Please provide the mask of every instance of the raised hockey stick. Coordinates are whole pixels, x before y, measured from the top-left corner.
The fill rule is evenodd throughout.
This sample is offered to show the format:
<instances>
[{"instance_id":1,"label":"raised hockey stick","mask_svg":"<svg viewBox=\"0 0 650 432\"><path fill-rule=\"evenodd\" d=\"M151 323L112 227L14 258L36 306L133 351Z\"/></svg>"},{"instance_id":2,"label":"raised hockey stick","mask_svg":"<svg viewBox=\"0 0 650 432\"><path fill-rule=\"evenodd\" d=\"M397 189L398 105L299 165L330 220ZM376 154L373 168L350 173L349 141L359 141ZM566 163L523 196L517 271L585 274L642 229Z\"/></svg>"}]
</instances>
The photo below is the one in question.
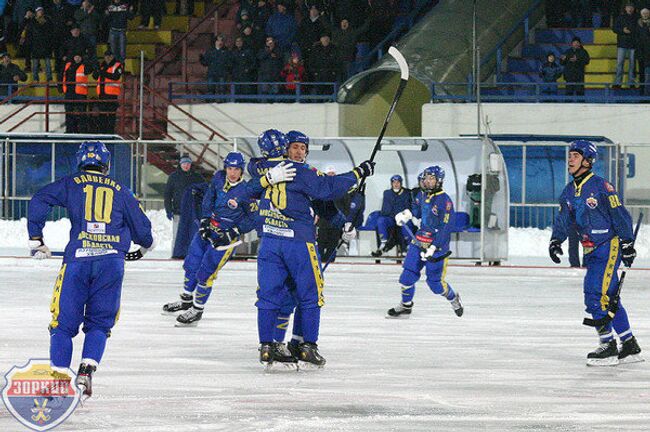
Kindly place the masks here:
<instances>
[{"instance_id":1,"label":"raised hockey stick","mask_svg":"<svg viewBox=\"0 0 650 432\"><path fill-rule=\"evenodd\" d=\"M438 262L443 260L450 256L452 254L451 250L448 251L440 256L435 258L431 258L426 261L430 262ZM408 226L409 225L403 225L402 228L404 228L407 233L411 238L413 241L418 242L418 241L414 234Z\"/></svg>"},{"instance_id":2,"label":"raised hockey stick","mask_svg":"<svg viewBox=\"0 0 650 432\"><path fill-rule=\"evenodd\" d=\"M611 299L607 309L607 313L604 317L599 319L585 318L583 320L583 325L594 327L601 327L607 324L613 320L617 312L619 303L621 290L623 286L627 269L624 269L621 274L618 284L615 296ZM635 243L643 217L643 213L640 213L636 225L633 236L633 244Z\"/></svg>"}]
</instances>

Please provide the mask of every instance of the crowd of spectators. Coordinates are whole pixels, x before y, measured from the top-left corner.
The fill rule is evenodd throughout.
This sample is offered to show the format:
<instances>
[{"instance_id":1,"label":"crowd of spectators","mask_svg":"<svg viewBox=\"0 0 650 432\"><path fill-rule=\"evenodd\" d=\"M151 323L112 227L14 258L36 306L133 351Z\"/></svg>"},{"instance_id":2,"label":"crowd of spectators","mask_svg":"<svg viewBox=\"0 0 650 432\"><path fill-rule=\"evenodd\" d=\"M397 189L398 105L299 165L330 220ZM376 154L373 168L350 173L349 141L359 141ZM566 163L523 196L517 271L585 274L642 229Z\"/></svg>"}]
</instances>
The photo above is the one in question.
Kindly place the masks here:
<instances>
[{"instance_id":1,"label":"crowd of spectators","mask_svg":"<svg viewBox=\"0 0 650 432\"><path fill-rule=\"evenodd\" d=\"M257 90L252 84L240 84L235 86L236 94L262 94L295 93L299 83L316 83L301 87L301 93L330 94L335 90L332 85L317 84L341 82L354 73L355 58L361 56L384 39L391 30L397 14L408 12L414 5L409 0L242 0L236 17L237 25L236 34L231 38L221 35L215 36L214 44L201 55L201 63L207 67L207 79L210 93L222 93L228 90L222 83L229 82L241 83L258 82Z\"/></svg>"}]
</instances>

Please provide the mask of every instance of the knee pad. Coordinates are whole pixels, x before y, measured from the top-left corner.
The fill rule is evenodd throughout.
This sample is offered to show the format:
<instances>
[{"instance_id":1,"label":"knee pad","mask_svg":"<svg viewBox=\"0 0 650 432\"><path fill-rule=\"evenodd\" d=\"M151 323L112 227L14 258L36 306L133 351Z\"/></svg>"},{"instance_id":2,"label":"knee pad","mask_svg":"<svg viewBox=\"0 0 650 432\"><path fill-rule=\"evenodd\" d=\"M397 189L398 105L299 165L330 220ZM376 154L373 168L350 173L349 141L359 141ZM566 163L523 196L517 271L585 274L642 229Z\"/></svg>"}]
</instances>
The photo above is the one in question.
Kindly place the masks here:
<instances>
[{"instance_id":1,"label":"knee pad","mask_svg":"<svg viewBox=\"0 0 650 432\"><path fill-rule=\"evenodd\" d=\"M419 274L409 269L405 268L400 276L399 281L400 284L404 286L411 286L413 285L419 280L420 276Z\"/></svg>"},{"instance_id":2,"label":"knee pad","mask_svg":"<svg viewBox=\"0 0 650 432\"><path fill-rule=\"evenodd\" d=\"M586 308L586 312L595 315L604 315L605 311L602 309L601 300L602 296L599 294L593 293L585 293L584 298L584 303Z\"/></svg>"},{"instance_id":3,"label":"knee pad","mask_svg":"<svg viewBox=\"0 0 650 432\"><path fill-rule=\"evenodd\" d=\"M446 290L440 279L436 280L433 280L427 279L427 284L433 293L440 295L444 294Z\"/></svg>"}]
</instances>

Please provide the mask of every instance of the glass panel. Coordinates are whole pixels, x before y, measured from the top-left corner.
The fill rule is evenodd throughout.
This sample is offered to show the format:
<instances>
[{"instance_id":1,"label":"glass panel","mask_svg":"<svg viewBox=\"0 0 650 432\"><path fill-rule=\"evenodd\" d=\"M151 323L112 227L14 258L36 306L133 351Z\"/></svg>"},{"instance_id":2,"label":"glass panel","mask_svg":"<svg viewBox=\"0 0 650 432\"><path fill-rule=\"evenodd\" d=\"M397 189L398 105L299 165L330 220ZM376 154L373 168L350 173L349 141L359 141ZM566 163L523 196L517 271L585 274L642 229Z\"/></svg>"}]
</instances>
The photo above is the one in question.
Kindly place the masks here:
<instances>
[{"instance_id":1,"label":"glass panel","mask_svg":"<svg viewBox=\"0 0 650 432\"><path fill-rule=\"evenodd\" d=\"M16 196L30 196L44 186L51 182L52 169L51 164L51 146L38 144L26 143L16 143L16 149L15 160L16 172L15 179L16 177L15 192Z\"/></svg>"},{"instance_id":2,"label":"glass panel","mask_svg":"<svg viewBox=\"0 0 650 432\"><path fill-rule=\"evenodd\" d=\"M565 146L528 146L526 152L526 203L552 203L556 202L565 186L565 172L566 168L565 157Z\"/></svg>"}]
</instances>

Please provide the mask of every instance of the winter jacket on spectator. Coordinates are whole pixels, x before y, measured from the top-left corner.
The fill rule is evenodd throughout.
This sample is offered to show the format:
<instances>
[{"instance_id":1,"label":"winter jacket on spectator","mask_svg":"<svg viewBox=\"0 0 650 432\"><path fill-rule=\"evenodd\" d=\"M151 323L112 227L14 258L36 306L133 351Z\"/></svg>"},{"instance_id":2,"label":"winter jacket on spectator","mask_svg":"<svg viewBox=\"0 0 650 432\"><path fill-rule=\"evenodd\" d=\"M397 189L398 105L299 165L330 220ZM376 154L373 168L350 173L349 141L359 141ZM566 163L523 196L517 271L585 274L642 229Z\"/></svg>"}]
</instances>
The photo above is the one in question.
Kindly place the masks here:
<instances>
[{"instance_id":1,"label":"winter jacket on spectator","mask_svg":"<svg viewBox=\"0 0 650 432\"><path fill-rule=\"evenodd\" d=\"M267 21L271 15L272 10L269 4L265 0L256 1L256 5L252 8L254 9L249 9L254 25L254 29L260 32L260 33L264 33Z\"/></svg>"},{"instance_id":2,"label":"winter jacket on spectator","mask_svg":"<svg viewBox=\"0 0 650 432\"><path fill-rule=\"evenodd\" d=\"M344 30L342 24L332 32L332 41L339 49L341 60L344 61L350 62L355 60L356 50L356 45L360 35L366 32L368 27L369 23L365 23L361 28L353 29L349 24Z\"/></svg>"},{"instance_id":3,"label":"winter jacket on spectator","mask_svg":"<svg viewBox=\"0 0 650 432\"><path fill-rule=\"evenodd\" d=\"M617 35L617 47L632 49L636 48L636 44L638 24L637 25L638 16L635 14L629 14L625 13L616 18L614 25L613 30ZM631 32L629 34L624 32L625 27Z\"/></svg>"},{"instance_id":4,"label":"winter jacket on spectator","mask_svg":"<svg viewBox=\"0 0 650 432\"><path fill-rule=\"evenodd\" d=\"M101 22L101 16L94 7L90 13L82 8L78 8L74 13L74 18L77 23L80 27L81 33L85 35L91 35L96 36L98 33L99 26Z\"/></svg>"},{"instance_id":5,"label":"winter jacket on spectator","mask_svg":"<svg viewBox=\"0 0 650 432\"><path fill-rule=\"evenodd\" d=\"M70 36L64 41L62 49L63 56L64 56L66 61L70 61L75 54L81 54L83 58L90 57L90 53L91 47L88 41L84 36L80 34L79 36Z\"/></svg>"},{"instance_id":6,"label":"winter jacket on spectator","mask_svg":"<svg viewBox=\"0 0 650 432\"><path fill-rule=\"evenodd\" d=\"M31 21L27 31L32 49L31 53L32 58L41 59L51 57L52 51L51 37L53 29L50 21L48 17L44 16L40 18L36 17Z\"/></svg>"},{"instance_id":7,"label":"winter jacket on spectator","mask_svg":"<svg viewBox=\"0 0 650 432\"><path fill-rule=\"evenodd\" d=\"M66 2L67 4L76 8L80 6L83 0L66 0Z\"/></svg>"},{"instance_id":8,"label":"winter jacket on spectator","mask_svg":"<svg viewBox=\"0 0 650 432\"><path fill-rule=\"evenodd\" d=\"M283 67L283 58L278 48L277 47L272 50L268 48L261 49L257 54L258 66L258 80L261 82L276 82L280 80L280 73Z\"/></svg>"},{"instance_id":9,"label":"winter jacket on spectator","mask_svg":"<svg viewBox=\"0 0 650 432\"><path fill-rule=\"evenodd\" d=\"M365 22L364 18L367 14L368 2L363 0L337 0L335 3L335 22L339 23L343 19L348 19L353 28L358 28Z\"/></svg>"},{"instance_id":10,"label":"winter jacket on spectator","mask_svg":"<svg viewBox=\"0 0 650 432\"><path fill-rule=\"evenodd\" d=\"M54 46L55 49L61 45L69 33L68 23L72 23L73 17L70 13L70 9L64 6L60 0L57 2L53 2L46 10L46 14L50 19L53 33L52 34Z\"/></svg>"},{"instance_id":11,"label":"winter jacket on spectator","mask_svg":"<svg viewBox=\"0 0 650 432\"><path fill-rule=\"evenodd\" d=\"M231 51L232 59L232 79L236 82L250 82L255 81L256 75L256 56L252 49L245 46L241 48L235 48Z\"/></svg>"},{"instance_id":12,"label":"winter jacket on spectator","mask_svg":"<svg viewBox=\"0 0 650 432\"><path fill-rule=\"evenodd\" d=\"M303 56L307 57L312 47L319 41L321 34L328 30L328 26L325 24L324 19L319 14L314 17L312 16L305 17L298 28L297 39ZM318 13L317 9L311 9L317 13Z\"/></svg>"},{"instance_id":13,"label":"winter jacket on spectator","mask_svg":"<svg viewBox=\"0 0 650 432\"><path fill-rule=\"evenodd\" d=\"M247 26L242 29L241 36L244 42L244 45L253 50L254 53L263 48L264 44L264 36L263 31L256 30L252 27Z\"/></svg>"},{"instance_id":14,"label":"winter jacket on spectator","mask_svg":"<svg viewBox=\"0 0 650 432\"><path fill-rule=\"evenodd\" d=\"M585 72L585 67L590 63L590 57L587 51L581 47L577 49L571 47L564 53L560 63L564 66L564 77L567 82L584 82Z\"/></svg>"},{"instance_id":15,"label":"winter jacket on spectator","mask_svg":"<svg viewBox=\"0 0 650 432\"><path fill-rule=\"evenodd\" d=\"M640 18L637 25L639 26L637 36L638 36L637 43L637 58L643 61L646 66L650 66L650 22L645 22ZM645 72L641 71L641 75Z\"/></svg>"},{"instance_id":16,"label":"winter jacket on spectator","mask_svg":"<svg viewBox=\"0 0 650 432\"><path fill-rule=\"evenodd\" d=\"M562 76L563 70L562 66L561 66L555 62L546 61L541 65L540 70L540 76L543 82L548 83L555 83Z\"/></svg>"},{"instance_id":17,"label":"winter jacket on spectator","mask_svg":"<svg viewBox=\"0 0 650 432\"><path fill-rule=\"evenodd\" d=\"M181 213L181 204L184 192L194 183L203 183L204 179L193 168L186 172L179 168L169 176L164 193L164 203L166 212L178 215Z\"/></svg>"},{"instance_id":18,"label":"winter jacket on spectator","mask_svg":"<svg viewBox=\"0 0 650 432\"><path fill-rule=\"evenodd\" d=\"M330 44L324 47L322 43L318 43L311 51L307 65L310 73L314 82L333 82L338 80L341 69L341 62L338 48L330 43Z\"/></svg>"},{"instance_id":19,"label":"winter jacket on spectator","mask_svg":"<svg viewBox=\"0 0 650 432\"><path fill-rule=\"evenodd\" d=\"M9 87L4 84L16 84L19 81L23 81L27 80L27 75L15 64L10 62L6 65L4 64L5 62L0 61L0 95L4 96L8 95ZM16 92L16 88L12 88L12 92ZM15 79L17 76L18 80Z\"/></svg>"},{"instance_id":20,"label":"winter jacket on spectator","mask_svg":"<svg viewBox=\"0 0 650 432\"><path fill-rule=\"evenodd\" d=\"M232 62L231 59L231 53L224 47L220 48L212 47L203 54L200 55L200 60L201 64L208 67L207 75L211 78L215 79L227 79L229 74Z\"/></svg>"},{"instance_id":21,"label":"winter jacket on spectator","mask_svg":"<svg viewBox=\"0 0 650 432\"><path fill-rule=\"evenodd\" d=\"M37 7L42 6L42 1L38 0L16 0L13 5L12 16L12 20L17 28L21 28L23 24L27 10L30 9L34 11Z\"/></svg>"},{"instance_id":22,"label":"winter jacket on spectator","mask_svg":"<svg viewBox=\"0 0 650 432\"><path fill-rule=\"evenodd\" d=\"M273 37L276 41L280 50L284 52L288 50L295 38L297 27L294 17L286 13L275 12L274 14L269 17L265 27L266 35Z\"/></svg>"},{"instance_id":23,"label":"winter jacket on spectator","mask_svg":"<svg viewBox=\"0 0 650 432\"><path fill-rule=\"evenodd\" d=\"M107 24L109 28L119 30L126 30L128 25L128 20L133 19L135 14L128 4L124 3L117 4L111 3L108 7L106 11L107 17Z\"/></svg>"},{"instance_id":24,"label":"winter jacket on spectator","mask_svg":"<svg viewBox=\"0 0 650 432\"><path fill-rule=\"evenodd\" d=\"M287 83L284 87L286 91L290 92L294 92L296 89L296 82L303 82L305 77L305 69L302 62L298 56L292 56L289 62L286 64L281 72L281 76Z\"/></svg>"}]
</instances>

